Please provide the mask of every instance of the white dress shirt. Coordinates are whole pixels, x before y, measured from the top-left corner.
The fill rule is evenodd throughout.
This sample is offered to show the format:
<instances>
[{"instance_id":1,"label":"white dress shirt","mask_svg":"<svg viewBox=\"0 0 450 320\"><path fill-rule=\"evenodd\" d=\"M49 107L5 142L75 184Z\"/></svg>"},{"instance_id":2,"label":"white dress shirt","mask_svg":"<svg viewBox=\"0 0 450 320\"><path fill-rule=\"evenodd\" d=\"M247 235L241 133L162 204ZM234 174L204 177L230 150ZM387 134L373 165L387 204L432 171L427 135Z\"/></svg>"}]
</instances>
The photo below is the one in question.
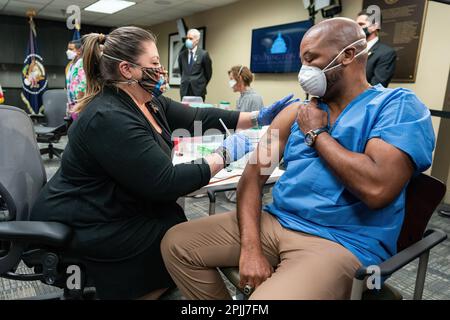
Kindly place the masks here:
<instances>
[{"instance_id":1,"label":"white dress shirt","mask_svg":"<svg viewBox=\"0 0 450 320\"><path fill-rule=\"evenodd\" d=\"M371 49L379 40L379 37L378 36L373 39L367 42L367 49L369 53Z\"/></svg>"}]
</instances>

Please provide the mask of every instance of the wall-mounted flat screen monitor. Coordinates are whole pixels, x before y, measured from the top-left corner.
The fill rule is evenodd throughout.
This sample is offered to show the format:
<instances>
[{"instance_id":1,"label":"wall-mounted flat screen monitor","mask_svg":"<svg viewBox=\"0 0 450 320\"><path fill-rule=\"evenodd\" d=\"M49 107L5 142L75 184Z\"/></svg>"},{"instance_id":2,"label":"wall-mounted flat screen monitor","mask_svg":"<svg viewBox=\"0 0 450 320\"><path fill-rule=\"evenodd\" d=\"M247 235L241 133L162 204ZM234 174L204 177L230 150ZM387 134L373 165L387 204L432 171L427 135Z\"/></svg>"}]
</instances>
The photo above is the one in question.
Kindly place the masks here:
<instances>
[{"instance_id":1,"label":"wall-mounted flat screen monitor","mask_svg":"<svg viewBox=\"0 0 450 320\"><path fill-rule=\"evenodd\" d=\"M313 25L311 20L304 21L274 26L256 29L252 31L251 66L252 73L290 73L299 71L301 65L299 55L299 46L302 39L307 30Z\"/></svg>"}]
</instances>

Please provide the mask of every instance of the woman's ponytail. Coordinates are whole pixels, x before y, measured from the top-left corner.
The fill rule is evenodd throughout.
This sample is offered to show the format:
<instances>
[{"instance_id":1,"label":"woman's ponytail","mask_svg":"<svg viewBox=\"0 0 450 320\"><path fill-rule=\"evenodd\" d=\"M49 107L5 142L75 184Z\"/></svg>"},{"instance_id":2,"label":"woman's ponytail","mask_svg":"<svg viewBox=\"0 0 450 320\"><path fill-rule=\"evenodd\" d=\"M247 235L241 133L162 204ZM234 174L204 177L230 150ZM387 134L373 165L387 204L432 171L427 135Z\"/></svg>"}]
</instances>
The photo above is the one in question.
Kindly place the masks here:
<instances>
[{"instance_id":1,"label":"woman's ponytail","mask_svg":"<svg viewBox=\"0 0 450 320\"><path fill-rule=\"evenodd\" d=\"M86 78L86 83L87 85L84 97L79 100L76 107L76 112L80 112L83 111L87 104L99 93L103 90L104 82L101 75L100 67L103 43L105 43L106 36L102 34L92 33L87 35L83 36L82 40L83 44L83 52L82 56L83 62L83 66Z\"/></svg>"}]
</instances>

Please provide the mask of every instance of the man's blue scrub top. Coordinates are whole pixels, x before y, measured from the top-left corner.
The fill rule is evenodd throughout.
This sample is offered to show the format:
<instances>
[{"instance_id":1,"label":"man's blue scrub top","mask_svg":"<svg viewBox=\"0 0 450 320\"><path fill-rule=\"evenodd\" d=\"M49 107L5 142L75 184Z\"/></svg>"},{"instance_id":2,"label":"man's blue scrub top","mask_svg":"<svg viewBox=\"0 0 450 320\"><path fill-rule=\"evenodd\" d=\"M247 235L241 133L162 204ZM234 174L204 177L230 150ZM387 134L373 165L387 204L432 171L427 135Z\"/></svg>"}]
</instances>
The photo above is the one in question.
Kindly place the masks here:
<instances>
[{"instance_id":1,"label":"man's blue scrub top","mask_svg":"<svg viewBox=\"0 0 450 320\"><path fill-rule=\"evenodd\" d=\"M341 244L349 250L366 266L380 263L396 253L396 244L401 228L404 216L405 196L405 188L393 202L383 209L371 210L360 200L351 194L335 176L318 155L314 148L308 147L304 142L304 136L295 121L284 152L284 160L287 166L286 171L273 188L273 202L263 209L276 216L283 227L324 238ZM431 165L435 138L429 110L410 90L399 88L390 90L378 85L368 89L353 100L342 112L331 129L330 134L344 147L353 152L364 153L367 142L373 138L379 138L408 154L415 167L415 175L425 170ZM328 105L321 103L319 107L328 112Z\"/></svg>"}]
</instances>

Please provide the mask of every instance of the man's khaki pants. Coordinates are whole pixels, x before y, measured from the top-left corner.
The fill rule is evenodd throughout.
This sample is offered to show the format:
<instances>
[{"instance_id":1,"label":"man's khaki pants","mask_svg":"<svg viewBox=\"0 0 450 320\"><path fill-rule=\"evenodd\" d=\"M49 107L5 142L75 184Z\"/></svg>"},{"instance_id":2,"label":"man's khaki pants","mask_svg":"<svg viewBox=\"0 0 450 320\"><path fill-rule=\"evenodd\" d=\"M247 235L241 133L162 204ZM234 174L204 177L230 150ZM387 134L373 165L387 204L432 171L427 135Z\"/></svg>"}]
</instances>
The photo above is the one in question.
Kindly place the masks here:
<instances>
[{"instance_id":1,"label":"man's khaki pants","mask_svg":"<svg viewBox=\"0 0 450 320\"><path fill-rule=\"evenodd\" d=\"M261 219L261 239L263 251L269 262L275 268L275 272L253 292L249 299L349 299L354 274L361 264L353 254L341 245L325 239L290 230L282 227L276 218L266 212L262 212ZM240 236L235 212L229 212L182 223L171 228L166 234L161 245L162 254L167 269L184 296L189 299L231 299L228 291L216 267L233 267L239 265L240 247Z\"/></svg>"}]
</instances>

